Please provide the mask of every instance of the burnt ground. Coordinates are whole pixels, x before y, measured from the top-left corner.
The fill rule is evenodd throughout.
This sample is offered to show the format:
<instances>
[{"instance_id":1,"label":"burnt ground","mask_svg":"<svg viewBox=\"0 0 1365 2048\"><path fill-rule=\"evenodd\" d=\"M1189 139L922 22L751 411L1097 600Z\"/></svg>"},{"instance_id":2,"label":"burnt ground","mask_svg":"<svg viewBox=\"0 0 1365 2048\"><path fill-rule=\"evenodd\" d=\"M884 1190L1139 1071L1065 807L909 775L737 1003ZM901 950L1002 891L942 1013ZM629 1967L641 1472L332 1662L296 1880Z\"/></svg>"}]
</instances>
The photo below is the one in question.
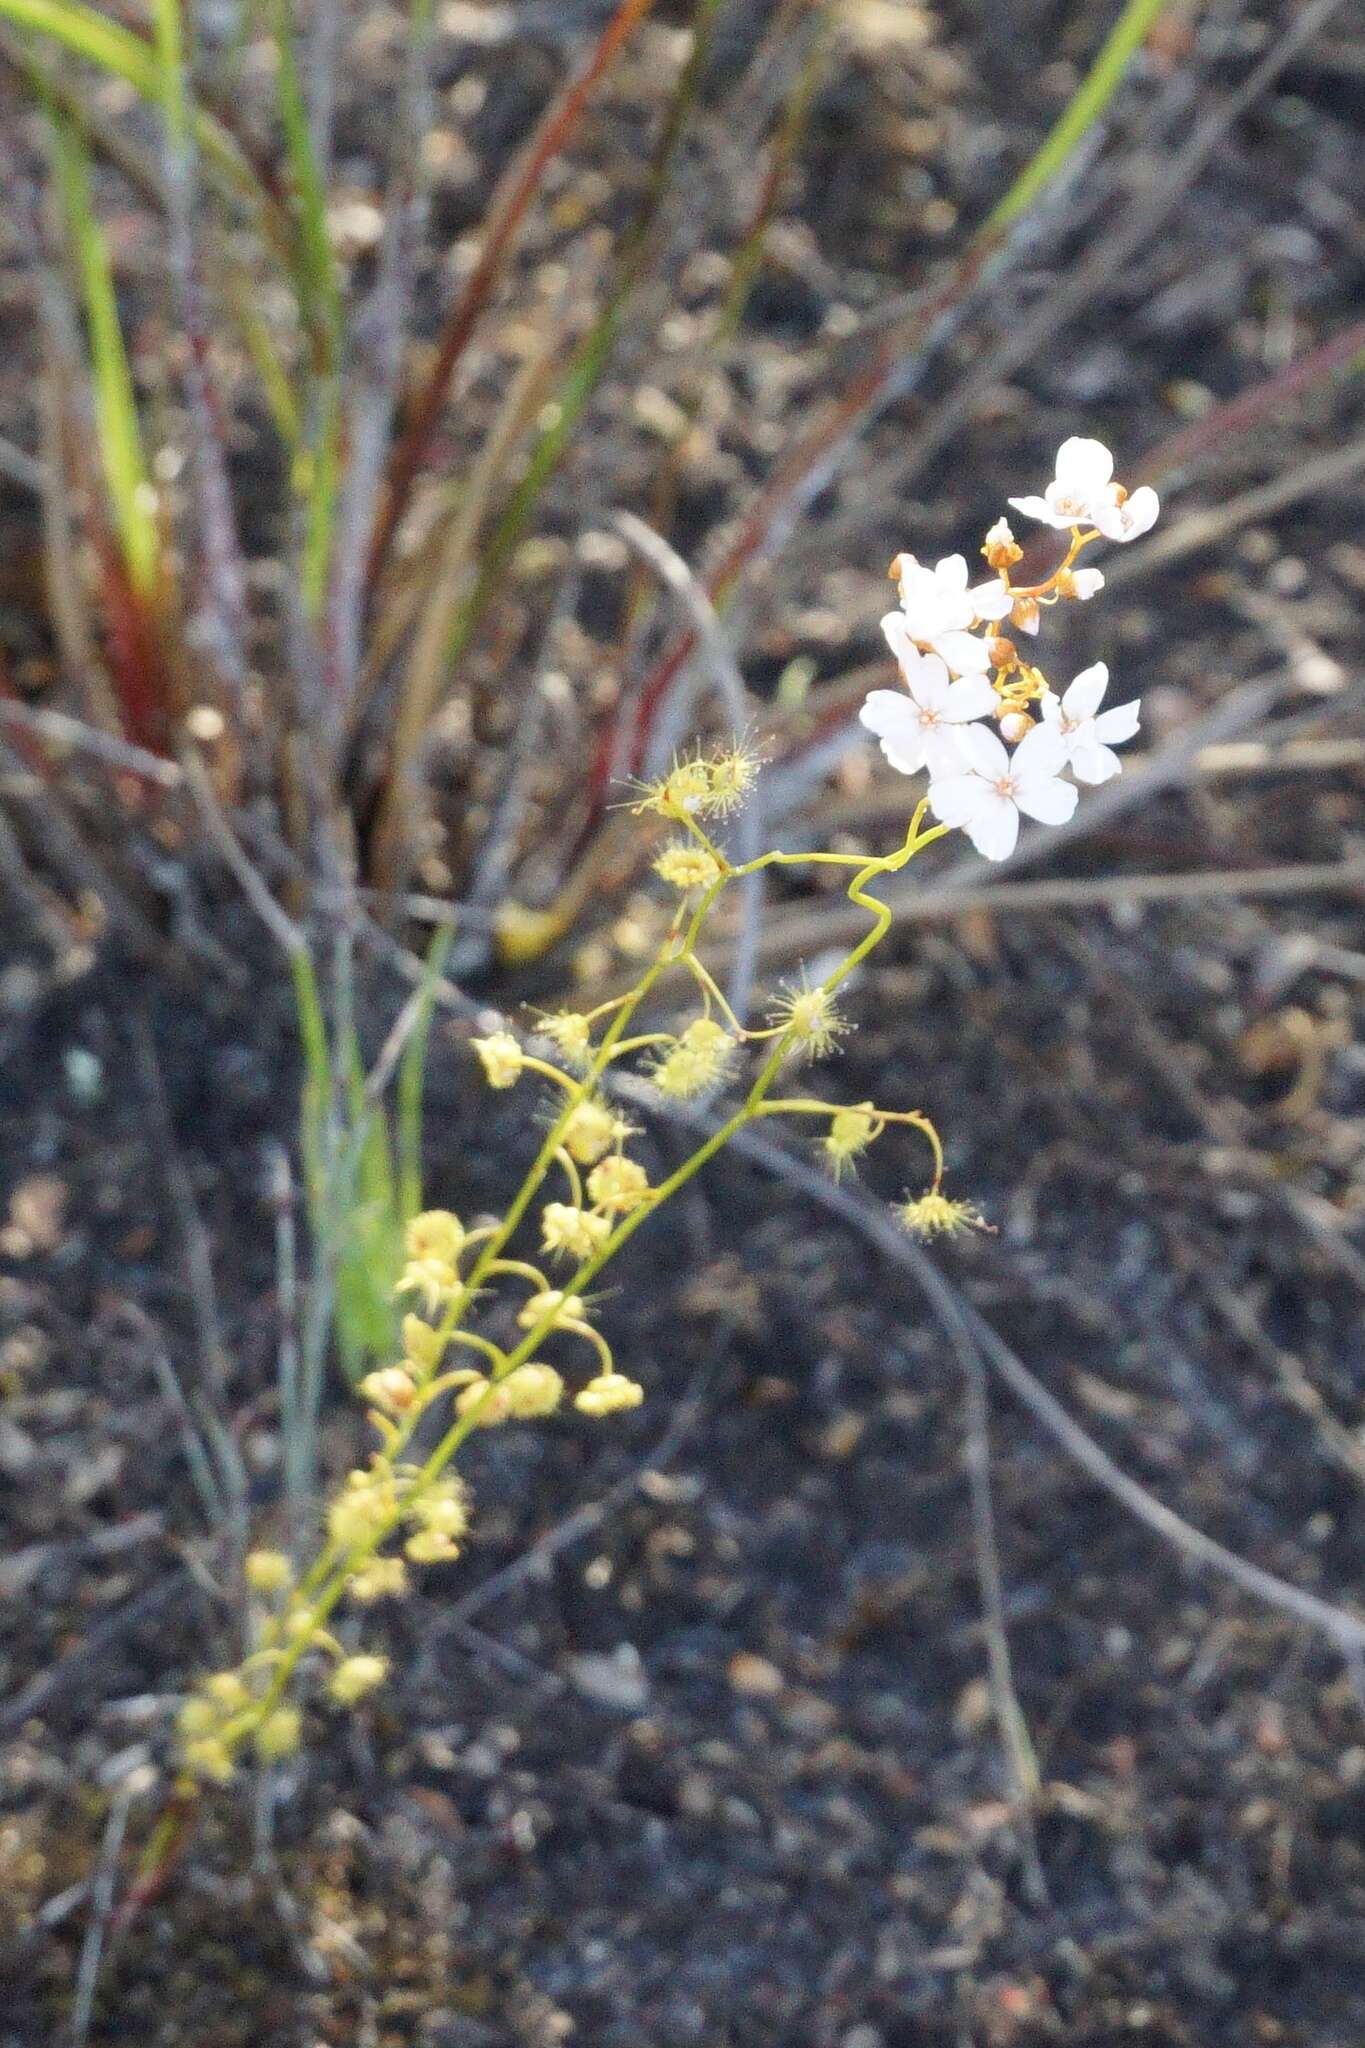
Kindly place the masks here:
<instances>
[{"instance_id":1,"label":"burnt ground","mask_svg":"<svg viewBox=\"0 0 1365 2048\"><path fill-rule=\"evenodd\" d=\"M272 1790L211 1800L162 1890L107 1933L88 2038L210 2048L368 2042L428 2048L685 2048L1337 2047L1365 2026L1365 1718L1357 1674L1305 1630L1185 1565L1074 1468L1007 1398L991 1406L994 1499L1015 1683L1043 1779L1029 1850L993 1721L964 1466L964 1397L949 1345L917 1291L827 1213L734 1161L632 1248L605 1321L651 1398L610 1430L563 1422L477 1444L478 1539L461 1567L375 1619L399 1675L370 1713L317 1727L303 1763ZM1260 677L1280 692L1248 736L1262 751L1211 760L1038 869L1091 887L1076 907L1013 903L905 926L855 993L856 1031L828 1086L928 1108L947 1132L953 1177L999 1228L937 1253L942 1268L1117 1460L1198 1526L1286 1580L1350 1605L1364 1565L1360 1349L1364 952L1358 879L1267 897L1213 886L1231 871L1345 863L1362 851L1359 475L1238 523L1219 548L1134 572L1072 626L1058 666L1106 655L1141 687L1158 741ZM64 2038L109 1828L187 1677L225 1649L230 1621L153 1359L159 1345L192 1375L205 1347L193 1254L209 1252L232 1423L264 1530L278 1517L277 1283L266 1152L292 1137L297 1078L285 977L219 884L196 907L237 970L133 968L111 944L64 977L16 917L2 976L0 1558L5 2048ZM875 653L872 553L964 543L1070 430L1149 449L1182 420L1182 381L1220 398L1351 318L1361 291L1358 65L1346 14L1245 118L1162 237L1045 354L989 389L946 451L880 510L870 484L923 414L898 409L795 545L830 534L745 647L756 682L797 654L834 676ZM941 13L923 57L846 56L819 100L794 221L818 255L778 269L747 326L754 390L809 333L834 274L855 298L893 287L917 227L948 237L998 190L1001 139L1052 46L1051 16L1021 7L1007 48L966 9ZM511 1109L492 1117L450 1028L433 1055L429 1193L471 1212L505 1189L521 1143ZM1186 483L1177 517L1305 464L1360 432L1360 395L1348 383L1285 411ZM512 45L478 137L495 158L546 84L545 49ZM479 1605L478 1587L588 1503L603 1516ZM149 1772L116 1861L122 1895L154 1833L161 1795ZM1103 877L1211 876L1208 892L1178 903L1106 894ZM1264 45L1264 23L1228 9L1224 87ZM329 1399L328 1462L340 1469L360 1431L339 1385ZM915 180L886 139L907 119L938 122ZM867 1177L893 1197L917 1168L888 1138ZM730 508L753 450L720 447L711 492ZM1040 256L1025 293L1045 294L1075 250ZM376 1038L401 997L379 974L369 997ZM1044 74L1029 115L1040 129L1063 83ZM590 506L609 499L590 452L578 481ZM1080 9L1066 33L1091 48L1101 25ZM867 794L855 776L831 800L853 811Z\"/></svg>"}]
</instances>

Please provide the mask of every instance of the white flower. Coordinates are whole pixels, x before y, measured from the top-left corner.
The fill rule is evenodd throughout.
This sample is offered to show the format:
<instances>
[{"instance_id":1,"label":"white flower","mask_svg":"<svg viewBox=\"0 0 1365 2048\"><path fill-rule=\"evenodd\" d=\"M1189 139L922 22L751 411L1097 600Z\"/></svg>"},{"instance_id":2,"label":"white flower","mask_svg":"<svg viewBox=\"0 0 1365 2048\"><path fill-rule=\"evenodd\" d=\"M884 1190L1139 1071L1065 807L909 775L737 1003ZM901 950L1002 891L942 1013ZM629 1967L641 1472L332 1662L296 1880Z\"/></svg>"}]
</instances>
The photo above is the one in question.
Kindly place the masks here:
<instances>
[{"instance_id":1,"label":"white flower","mask_svg":"<svg viewBox=\"0 0 1365 2048\"><path fill-rule=\"evenodd\" d=\"M1071 582L1071 594L1077 599L1088 600L1096 595L1104 586L1105 578L1097 568L1082 568L1070 572Z\"/></svg>"},{"instance_id":2,"label":"white flower","mask_svg":"<svg viewBox=\"0 0 1365 2048\"><path fill-rule=\"evenodd\" d=\"M922 654L910 646L899 656L907 694L890 690L872 691L860 713L861 722L879 738L886 760L898 771L909 776L928 766L932 774L946 772L958 763L954 733L970 721L990 715L998 704L995 692L985 675L976 674L951 680L945 663L936 655Z\"/></svg>"},{"instance_id":3,"label":"white flower","mask_svg":"<svg viewBox=\"0 0 1365 2048\"><path fill-rule=\"evenodd\" d=\"M1020 812L1046 824L1061 824L1071 817L1079 797L1075 786L1060 779L1067 760L1066 746L1059 732L1049 725L1035 726L1011 755L994 732L974 724L960 734L962 761L957 772L944 773L930 783L928 795L932 809L943 824L964 829L978 852L990 860L1004 860L1013 852L1018 836Z\"/></svg>"},{"instance_id":4,"label":"white flower","mask_svg":"<svg viewBox=\"0 0 1365 2048\"><path fill-rule=\"evenodd\" d=\"M1119 542L1127 542L1138 538L1153 526L1159 514L1159 498L1150 486L1142 486L1130 494L1110 505L1097 505L1092 514L1093 523L1106 538Z\"/></svg>"},{"instance_id":5,"label":"white flower","mask_svg":"<svg viewBox=\"0 0 1365 2048\"><path fill-rule=\"evenodd\" d=\"M881 622L894 651L901 658L900 640L935 652L957 674L983 673L990 666L986 646L965 630L977 621L996 621L1004 616L1013 602L1000 579L994 578L969 590L967 561L960 554L941 559L932 569L903 552L896 563L902 611Z\"/></svg>"},{"instance_id":6,"label":"white flower","mask_svg":"<svg viewBox=\"0 0 1365 2048\"><path fill-rule=\"evenodd\" d=\"M1063 530L1089 523L1107 538L1121 542L1136 538L1150 528L1159 514L1157 493L1145 485L1127 497L1113 479L1113 456L1101 442L1080 437L1069 437L1057 452L1054 480L1047 485L1044 495L1009 499L1011 505L1028 516ZM1092 595L1099 585L1092 584L1088 590L1076 594Z\"/></svg>"},{"instance_id":7,"label":"white flower","mask_svg":"<svg viewBox=\"0 0 1365 2048\"><path fill-rule=\"evenodd\" d=\"M1041 706L1046 729L1056 733L1065 746L1067 762L1078 779L1088 784L1100 784L1121 773L1121 764L1112 747L1135 736L1139 726L1140 699L1099 713L1110 679L1106 663L1097 663L1079 673L1060 699L1050 693Z\"/></svg>"}]
</instances>

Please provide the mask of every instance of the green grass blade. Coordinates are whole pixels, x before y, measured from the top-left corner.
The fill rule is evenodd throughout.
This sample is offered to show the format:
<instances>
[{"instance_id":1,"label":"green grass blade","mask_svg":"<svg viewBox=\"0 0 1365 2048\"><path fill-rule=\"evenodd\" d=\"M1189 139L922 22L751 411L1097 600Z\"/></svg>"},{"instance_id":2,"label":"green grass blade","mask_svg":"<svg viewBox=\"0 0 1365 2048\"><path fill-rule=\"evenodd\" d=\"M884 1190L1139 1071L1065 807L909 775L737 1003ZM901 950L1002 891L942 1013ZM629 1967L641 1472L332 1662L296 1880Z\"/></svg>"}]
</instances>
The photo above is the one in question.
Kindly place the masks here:
<instances>
[{"instance_id":1,"label":"green grass blade","mask_svg":"<svg viewBox=\"0 0 1365 2048\"><path fill-rule=\"evenodd\" d=\"M438 984L455 934L454 919L433 933L418 990L418 1006L411 1034L403 1053L397 1079L397 1141L399 1206L404 1221L422 1209L422 1154L423 1110L427 1057Z\"/></svg>"},{"instance_id":2,"label":"green grass blade","mask_svg":"<svg viewBox=\"0 0 1365 2048\"><path fill-rule=\"evenodd\" d=\"M1064 167L1085 135L1105 111L1126 74L1128 66L1168 4L1168 0L1129 0L1082 82L1040 147L994 208L978 232L981 237L999 233L1024 213Z\"/></svg>"},{"instance_id":3,"label":"green grass blade","mask_svg":"<svg viewBox=\"0 0 1365 2048\"><path fill-rule=\"evenodd\" d=\"M102 467L130 582L140 598L152 598L161 577L161 539L156 512L156 498L145 460L131 374L119 317L107 242L92 205L87 149L75 128L55 114L50 125L70 244L79 276L89 342L91 376Z\"/></svg>"},{"instance_id":4,"label":"green grass blade","mask_svg":"<svg viewBox=\"0 0 1365 2048\"><path fill-rule=\"evenodd\" d=\"M76 0L0 0L0 17L18 27L50 39L114 77L124 80L142 97L155 103L163 100L162 62L156 49L142 37ZM274 208L247 156L224 127L202 110L187 110L186 118L192 120L197 143L223 183L257 211L268 216Z\"/></svg>"},{"instance_id":5,"label":"green grass blade","mask_svg":"<svg viewBox=\"0 0 1365 2048\"><path fill-rule=\"evenodd\" d=\"M190 142L191 128L185 85L185 52L180 0L155 0L155 38L159 76L160 96L170 148L179 162L186 158Z\"/></svg>"},{"instance_id":6,"label":"green grass blade","mask_svg":"<svg viewBox=\"0 0 1365 2048\"><path fill-rule=\"evenodd\" d=\"M277 80L280 114L293 189L295 278L302 314L315 342L315 387L304 414L309 423L308 443L295 465L296 484L306 505L301 581L305 612L315 619L323 607L328 579L341 459L341 397L339 383L343 320L343 308L337 266L328 231L326 187L314 145L294 42L290 0L275 0L274 23L278 62Z\"/></svg>"},{"instance_id":7,"label":"green grass blade","mask_svg":"<svg viewBox=\"0 0 1365 2048\"><path fill-rule=\"evenodd\" d=\"M290 954L304 1073L301 1108L300 1141L310 1206L315 1209L321 1200L326 1176L326 1125L331 1089L331 1065L326 1021L316 971L308 951L302 945Z\"/></svg>"}]
</instances>

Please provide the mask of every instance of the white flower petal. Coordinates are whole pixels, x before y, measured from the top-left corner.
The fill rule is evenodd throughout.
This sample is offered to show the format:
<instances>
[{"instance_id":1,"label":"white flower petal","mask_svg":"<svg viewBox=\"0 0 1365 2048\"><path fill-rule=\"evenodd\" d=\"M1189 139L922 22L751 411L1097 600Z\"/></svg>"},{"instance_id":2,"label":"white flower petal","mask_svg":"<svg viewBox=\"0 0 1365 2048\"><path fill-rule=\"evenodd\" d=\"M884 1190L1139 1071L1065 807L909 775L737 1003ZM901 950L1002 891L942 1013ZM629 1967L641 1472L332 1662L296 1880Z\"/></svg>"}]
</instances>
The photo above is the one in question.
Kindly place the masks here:
<instances>
[{"instance_id":1,"label":"white flower petal","mask_svg":"<svg viewBox=\"0 0 1365 2048\"><path fill-rule=\"evenodd\" d=\"M1125 539L1134 539L1147 532L1154 524L1159 515L1160 503L1157 493L1150 487L1144 485L1135 490L1125 502L1121 509L1125 517Z\"/></svg>"},{"instance_id":2,"label":"white flower petal","mask_svg":"<svg viewBox=\"0 0 1365 2048\"><path fill-rule=\"evenodd\" d=\"M1072 572L1072 579L1074 594L1078 599L1087 600L1094 597L1104 586L1104 575L1096 568L1082 568Z\"/></svg>"},{"instance_id":3,"label":"white flower petal","mask_svg":"<svg viewBox=\"0 0 1365 2048\"><path fill-rule=\"evenodd\" d=\"M1095 715L1108 687L1109 673L1106 663L1099 662L1081 671L1063 694L1061 702L1064 715L1074 725Z\"/></svg>"},{"instance_id":4,"label":"white flower petal","mask_svg":"<svg viewBox=\"0 0 1365 2048\"><path fill-rule=\"evenodd\" d=\"M942 714L950 701L951 688L948 670L943 661L935 654L916 653L904 665L903 671L907 687L915 702L924 709Z\"/></svg>"},{"instance_id":5,"label":"white flower petal","mask_svg":"<svg viewBox=\"0 0 1365 2048\"><path fill-rule=\"evenodd\" d=\"M1013 607L1014 597L1001 579L995 578L969 589L967 595L973 606L974 615L978 620L995 622L1003 619Z\"/></svg>"},{"instance_id":6,"label":"white flower petal","mask_svg":"<svg viewBox=\"0 0 1365 2048\"><path fill-rule=\"evenodd\" d=\"M912 553L903 552L897 556L894 566L897 572L898 588L901 601L904 604L908 585L912 587L915 577L926 573Z\"/></svg>"},{"instance_id":7,"label":"white flower petal","mask_svg":"<svg viewBox=\"0 0 1365 2048\"><path fill-rule=\"evenodd\" d=\"M1068 437L1058 450L1055 466L1055 479L1069 490L1081 493L1099 492L1109 485L1113 472L1113 457L1105 445L1099 441L1082 437Z\"/></svg>"},{"instance_id":8,"label":"white flower petal","mask_svg":"<svg viewBox=\"0 0 1365 2048\"><path fill-rule=\"evenodd\" d=\"M882 751L889 764L900 773L911 775L920 772L926 763L923 730L914 706L909 699L894 691L873 691L858 713L861 723L879 738Z\"/></svg>"},{"instance_id":9,"label":"white flower petal","mask_svg":"<svg viewBox=\"0 0 1365 2048\"><path fill-rule=\"evenodd\" d=\"M985 786L976 774L969 772L957 772L940 776L930 782L927 799L939 821L951 827L962 827L978 810L982 793Z\"/></svg>"},{"instance_id":10,"label":"white flower petal","mask_svg":"<svg viewBox=\"0 0 1365 2048\"><path fill-rule=\"evenodd\" d=\"M903 614L897 610L885 615L880 622L883 633L894 657L903 667L919 658L919 651L908 630Z\"/></svg>"},{"instance_id":11,"label":"white flower petal","mask_svg":"<svg viewBox=\"0 0 1365 2048\"><path fill-rule=\"evenodd\" d=\"M1027 516L1058 529L1067 529L1073 522L1069 516L1058 514L1045 497L1035 496L1008 499L1010 506Z\"/></svg>"},{"instance_id":12,"label":"white flower petal","mask_svg":"<svg viewBox=\"0 0 1365 2048\"><path fill-rule=\"evenodd\" d=\"M1002 742L994 732L980 724L972 724L961 728L961 742L964 755L977 775L992 783L1008 777L1011 772L1011 760Z\"/></svg>"},{"instance_id":13,"label":"white flower petal","mask_svg":"<svg viewBox=\"0 0 1365 2048\"><path fill-rule=\"evenodd\" d=\"M1039 822L1056 825L1066 822L1075 811L1079 793L1075 786L1056 777L1021 778L1018 784L1016 800L1019 809Z\"/></svg>"},{"instance_id":14,"label":"white flower petal","mask_svg":"<svg viewBox=\"0 0 1365 2048\"><path fill-rule=\"evenodd\" d=\"M933 650L946 662L950 670L959 675L984 673L990 666L989 656L985 642L964 631L938 631L933 636Z\"/></svg>"},{"instance_id":15,"label":"white flower petal","mask_svg":"<svg viewBox=\"0 0 1365 2048\"><path fill-rule=\"evenodd\" d=\"M948 592L966 592L968 582L968 566L964 557L958 553L940 560L935 566L934 575L941 588Z\"/></svg>"},{"instance_id":16,"label":"white flower petal","mask_svg":"<svg viewBox=\"0 0 1365 2048\"><path fill-rule=\"evenodd\" d=\"M1122 543L1136 539L1149 530L1159 514L1159 500L1152 488L1144 486L1137 490L1121 504L1115 502L1096 507L1092 513L1094 524L1105 537Z\"/></svg>"},{"instance_id":17,"label":"white flower petal","mask_svg":"<svg viewBox=\"0 0 1365 2048\"><path fill-rule=\"evenodd\" d=\"M967 764L961 744L962 726L945 723L924 728L922 741L926 766L932 781L955 778L967 772Z\"/></svg>"},{"instance_id":18,"label":"white flower petal","mask_svg":"<svg viewBox=\"0 0 1365 2048\"><path fill-rule=\"evenodd\" d=\"M1122 764L1117 754L1108 747L1098 742L1093 727L1076 736L1072 749L1070 765L1073 773L1086 785L1097 785L1109 780L1121 773Z\"/></svg>"},{"instance_id":19,"label":"white flower petal","mask_svg":"<svg viewBox=\"0 0 1365 2048\"><path fill-rule=\"evenodd\" d=\"M1126 704L1110 708L1099 715L1094 722L1094 731L1097 739L1111 745L1121 743L1134 737L1139 729L1141 700L1134 700Z\"/></svg>"},{"instance_id":20,"label":"white flower petal","mask_svg":"<svg viewBox=\"0 0 1365 2048\"><path fill-rule=\"evenodd\" d=\"M982 856L993 861L1003 861L1011 855L1017 842L1019 829L1019 812L1014 802L997 791L983 788L981 797L972 815L964 821L964 828L973 845Z\"/></svg>"},{"instance_id":21,"label":"white flower petal","mask_svg":"<svg viewBox=\"0 0 1365 2048\"><path fill-rule=\"evenodd\" d=\"M1061 772L1067 761L1067 747L1061 734L1049 723L1034 726L1019 743L1011 759L1009 771L1019 786L1055 777Z\"/></svg>"},{"instance_id":22,"label":"white flower petal","mask_svg":"<svg viewBox=\"0 0 1365 2048\"><path fill-rule=\"evenodd\" d=\"M952 682L942 705L938 707L943 717L951 722L960 723L991 716L997 708L999 700L991 683L985 675L962 676Z\"/></svg>"}]
</instances>

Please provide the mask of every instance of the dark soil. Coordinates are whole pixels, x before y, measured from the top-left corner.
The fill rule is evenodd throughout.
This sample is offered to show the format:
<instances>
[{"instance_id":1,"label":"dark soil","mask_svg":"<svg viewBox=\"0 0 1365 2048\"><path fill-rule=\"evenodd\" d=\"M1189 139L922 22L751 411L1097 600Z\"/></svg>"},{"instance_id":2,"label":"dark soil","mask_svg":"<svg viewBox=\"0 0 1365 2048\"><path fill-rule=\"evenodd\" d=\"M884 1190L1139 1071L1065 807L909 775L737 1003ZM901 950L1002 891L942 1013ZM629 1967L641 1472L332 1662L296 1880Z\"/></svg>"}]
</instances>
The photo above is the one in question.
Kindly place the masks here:
<instances>
[{"instance_id":1,"label":"dark soil","mask_svg":"<svg viewBox=\"0 0 1365 2048\"><path fill-rule=\"evenodd\" d=\"M964 1400L950 1345L911 1287L850 1233L754 1169L722 1163L674 1214L635 1240L604 1319L650 1398L637 1414L593 1430L569 1420L476 1443L477 1541L456 1570L374 1617L397 1678L345 1725L318 1718L302 1763L271 1789L208 1800L167 1882L107 1932L88 2039L143 2048L1344 2048L1365 2034L1365 1712L1358 1674L1285 1619L1191 1574L1002 1399L993 1413L992 1469L1011 1652L1043 1783L1029 1844L992 1715L964 1471ZM1365 945L1359 886L1259 902L1214 894L1184 903L1023 909L908 926L857 988L857 1029L829 1089L930 1110L946 1132L954 1181L999 1233L953 1244L941 1264L1071 1411L1134 1474L1195 1524L1294 1584L1349 1605L1364 1570ZM111 941L71 974L52 969L30 923L10 918L0 976L0 1959L2 2048L65 2039L102 1860L131 1773L161 1763L175 1694L231 1643L231 1618L155 1365L159 1347L192 1384L206 1365L205 1304L186 1233L188 1190L213 1268L227 1402L265 1533L279 1514L275 1347L280 1333L267 1148L292 1142L297 1097L291 994L247 912L196 896L235 973L132 967ZM800 654L837 676L875 653L876 568L898 546L966 546L1007 490L1034 487L1063 433L1096 431L1141 452L1179 424L1182 386L1230 396L1277 359L1312 345L1357 313L1364 274L1359 57L1343 12L1237 128L1160 238L1044 359L993 387L913 497L878 501L872 484L924 413L894 410L794 544L811 563L761 615L745 654L753 682ZM1271 725L1254 732L1290 751L1217 765L1060 854L1047 872L1077 878L1238 870L1358 857L1364 836L1360 475L1119 587L1052 651L1060 673L1102 654L1142 693L1158 740L1253 677L1284 681ZM943 9L926 43L842 51L819 102L781 261L751 310L735 388L805 344L832 297L862 307L910 283L927 235L955 241L1066 94L1065 64L1093 50L1109 11ZM491 1115L457 1026L438 1031L430 1092L430 1194L468 1213L497 1201L523 1144L514 1103ZM449 36L449 76L487 67L474 185L436 221L461 233L564 53L528 31L494 63ZM1217 504L1361 432L1353 386L1319 394L1202 473L1186 504ZM164 1783L151 1768L109 1877L125 1897L162 1811ZM477 1588L594 1501L599 1522L480 1604ZM698 534L743 502L753 445L720 448ZM1203 89L1240 79L1276 19L1229 10L1225 61ZM885 1139L868 1179L893 1198L920 1172L910 1144ZM571 483L588 509L620 502L591 441ZM341 1469L362 1428L339 1385L326 1452ZM360 94L346 110L359 183L379 146ZM402 991L376 970L368 998L376 1043ZM1075 251L1052 252L1021 288L1032 298L1063 274ZM21 591L10 658L42 643ZM1137 127L1162 84L1161 62L1126 118ZM976 331L954 344L957 372L987 343ZM1307 771L1292 745L1341 743ZM627 75L643 133L647 67Z\"/></svg>"}]
</instances>

